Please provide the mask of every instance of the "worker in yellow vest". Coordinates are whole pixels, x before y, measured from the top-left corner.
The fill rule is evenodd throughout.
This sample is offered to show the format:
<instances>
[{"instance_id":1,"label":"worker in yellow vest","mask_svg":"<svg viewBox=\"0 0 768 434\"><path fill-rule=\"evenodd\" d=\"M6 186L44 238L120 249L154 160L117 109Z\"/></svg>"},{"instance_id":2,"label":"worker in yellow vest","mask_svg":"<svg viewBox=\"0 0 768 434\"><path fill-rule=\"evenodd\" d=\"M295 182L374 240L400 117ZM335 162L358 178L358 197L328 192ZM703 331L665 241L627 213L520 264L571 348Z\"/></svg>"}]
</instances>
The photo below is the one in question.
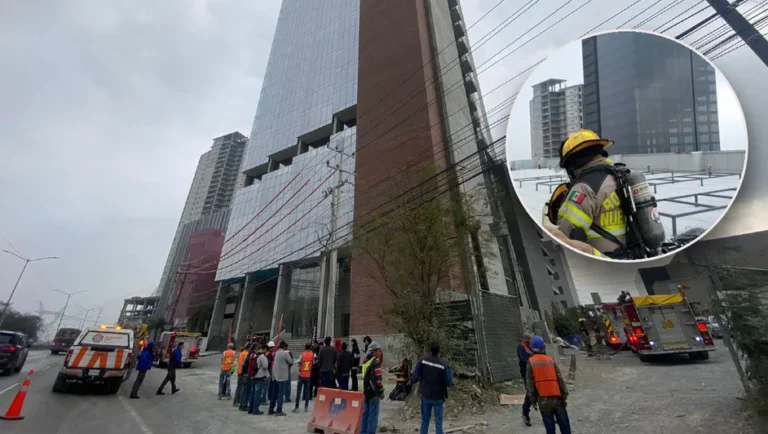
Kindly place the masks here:
<instances>
[{"instance_id":1,"label":"worker in yellow vest","mask_svg":"<svg viewBox=\"0 0 768 434\"><path fill-rule=\"evenodd\" d=\"M244 388L245 378L247 375L247 368L244 374L244 368L246 363L246 359L249 353L249 348L247 344L243 346L238 356L236 367L237 381L235 396L233 402L233 406L239 407L243 392Z\"/></svg>"},{"instance_id":2,"label":"worker in yellow vest","mask_svg":"<svg viewBox=\"0 0 768 434\"><path fill-rule=\"evenodd\" d=\"M231 398L230 381L231 376L235 361L236 354L234 350L234 343L229 343L226 351L222 355L222 359L219 383L219 392L218 397L219 399L226 398Z\"/></svg>"},{"instance_id":3,"label":"worker in yellow vest","mask_svg":"<svg viewBox=\"0 0 768 434\"><path fill-rule=\"evenodd\" d=\"M558 426L561 434L571 434L570 422L566 408L568 393L566 384L554 360L546 355L544 340L538 336L534 336L531 340L530 348L534 354L528 360L526 371L526 392L534 409L540 411L547 434L555 434Z\"/></svg>"}]
</instances>

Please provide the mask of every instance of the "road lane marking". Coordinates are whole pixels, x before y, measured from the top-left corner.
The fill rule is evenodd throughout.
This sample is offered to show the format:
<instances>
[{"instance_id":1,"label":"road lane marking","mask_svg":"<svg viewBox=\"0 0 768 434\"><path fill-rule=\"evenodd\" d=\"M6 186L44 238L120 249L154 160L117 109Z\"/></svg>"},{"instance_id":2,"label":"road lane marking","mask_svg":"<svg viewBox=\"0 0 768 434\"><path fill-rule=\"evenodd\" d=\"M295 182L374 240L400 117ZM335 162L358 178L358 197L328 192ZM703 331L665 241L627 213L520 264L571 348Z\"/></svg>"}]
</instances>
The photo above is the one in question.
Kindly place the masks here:
<instances>
[{"instance_id":1,"label":"road lane marking","mask_svg":"<svg viewBox=\"0 0 768 434\"><path fill-rule=\"evenodd\" d=\"M49 365L41 369L41 371L44 371L52 367L54 365Z\"/></svg>"},{"instance_id":2,"label":"road lane marking","mask_svg":"<svg viewBox=\"0 0 768 434\"><path fill-rule=\"evenodd\" d=\"M126 410L136 421L139 427L144 434L154 434L151 430L144 422L144 421L131 405L126 402L122 396L118 396L118 400L119 400L121 404Z\"/></svg>"},{"instance_id":3,"label":"road lane marking","mask_svg":"<svg viewBox=\"0 0 768 434\"><path fill-rule=\"evenodd\" d=\"M15 388L16 387L21 383L17 382L13 384L2 390L0 390L0 395L2 395L8 391Z\"/></svg>"}]
</instances>

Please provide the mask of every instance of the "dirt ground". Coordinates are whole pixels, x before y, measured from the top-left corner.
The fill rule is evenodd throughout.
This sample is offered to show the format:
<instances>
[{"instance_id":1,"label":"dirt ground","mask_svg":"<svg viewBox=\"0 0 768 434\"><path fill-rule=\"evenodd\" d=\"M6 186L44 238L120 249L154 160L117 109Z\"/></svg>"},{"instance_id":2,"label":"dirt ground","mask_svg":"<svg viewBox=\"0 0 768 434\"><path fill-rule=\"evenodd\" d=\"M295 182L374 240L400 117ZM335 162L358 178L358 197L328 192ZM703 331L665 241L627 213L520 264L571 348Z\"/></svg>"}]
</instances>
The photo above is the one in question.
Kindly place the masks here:
<instances>
[{"instance_id":1,"label":"dirt ground","mask_svg":"<svg viewBox=\"0 0 768 434\"><path fill-rule=\"evenodd\" d=\"M740 400L741 386L727 350L720 344L709 360L692 362L683 356L675 360L652 363L641 363L637 357L629 352L622 352L607 360L586 359L583 355L577 356L576 382L569 387L570 391L568 410L573 433L614 434L618 432L637 434L689 433L748 434L764 434L768 429L758 430L759 424L743 412L744 402ZM490 400L473 398L467 405L447 404L444 426L445 431L471 426L462 432L497 434L516 432L544 432L539 414L531 411L533 427L525 427L522 421L520 405L502 406L494 404L485 405L481 402ZM408 404L387 402L388 414L382 418L382 429L391 432L416 432L419 424L418 406L416 402ZM522 393L522 383L501 385L505 393ZM563 358L563 376L568 373L568 358ZM434 424L429 431L434 432Z\"/></svg>"}]
</instances>

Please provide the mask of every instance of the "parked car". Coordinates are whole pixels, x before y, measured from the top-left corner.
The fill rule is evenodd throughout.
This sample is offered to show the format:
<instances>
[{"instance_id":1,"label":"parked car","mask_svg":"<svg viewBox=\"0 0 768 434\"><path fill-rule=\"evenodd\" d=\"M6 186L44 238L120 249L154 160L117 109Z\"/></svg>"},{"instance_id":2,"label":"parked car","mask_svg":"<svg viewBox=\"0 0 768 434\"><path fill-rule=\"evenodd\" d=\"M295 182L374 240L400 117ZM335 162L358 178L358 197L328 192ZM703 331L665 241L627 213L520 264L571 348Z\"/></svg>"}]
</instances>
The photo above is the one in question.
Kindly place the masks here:
<instances>
[{"instance_id":1,"label":"parked car","mask_svg":"<svg viewBox=\"0 0 768 434\"><path fill-rule=\"evenodd\" d=\"M723 337L723 332L716 320L714 316L709 316L706 320L709 330L710 334L715 338L719 339Z\"/></svg>"},{"instance_id":2,"label":"parked car","mask_svg":"<svg viewBox=\"0 0 768 434\"><path fill-rule=\"evenodd\" d=\"M9 375L13 372L20 372L23 368L28 356L28 350L31 345L28 340L28 337L23 333L11 331L6 331L0 330L0 374Z\"/></svg>"}]
</instances>

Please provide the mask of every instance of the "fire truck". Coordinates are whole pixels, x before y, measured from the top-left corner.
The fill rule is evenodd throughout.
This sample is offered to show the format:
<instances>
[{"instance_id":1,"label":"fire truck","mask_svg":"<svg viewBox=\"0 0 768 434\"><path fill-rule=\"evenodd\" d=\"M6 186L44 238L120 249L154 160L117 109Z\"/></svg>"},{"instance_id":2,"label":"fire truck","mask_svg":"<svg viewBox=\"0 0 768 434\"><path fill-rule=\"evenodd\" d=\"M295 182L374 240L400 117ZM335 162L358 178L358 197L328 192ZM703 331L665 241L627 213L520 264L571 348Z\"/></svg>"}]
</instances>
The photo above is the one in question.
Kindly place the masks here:
<instances>
[{"instance_id":1,"label":"fire truck","mask_svg":"<svg viewBox=\"0 0 768 434\"><path fill-rule=\"evenodd\" d=\"M184 342L184 346L182 352L182 368L188 368L199 358L200 349L201 333L195 333L171 331L167 331L162 333L158 346L155 358L156 365L162 368L167 366L171 356L172 352L180 342Z\"/></svg>"},{"instance_id":2,"label":"fire truck","mask_svg":"<svg viewBox=\"0 0 768 434\"><path fill-rule=\"evenodd\" d=\"M624 325L624 320L625 316L620 303L613 302L600 305L599 317L603 322L605 334L605 344L615 351L623 350L627 344L627 331Z\"/></svg>"},{"instance_id":3,"label":"fire truck","mask_svg":"<svg viewBox=\"0 0 768 434\"><path fill-rule=\"evenodd\" d=\"M710 334L706 323L697 321L694 313L683 292L681 292L676 294L662 295L638 296L621 305L624 315L624 319L628 336L628 344L631 350L638 355L642 362L647 362L664 355L681 354L686 354L693 360L709 360L709 352L715 350L715 344Z\"/></svg>"}]
</instances>

